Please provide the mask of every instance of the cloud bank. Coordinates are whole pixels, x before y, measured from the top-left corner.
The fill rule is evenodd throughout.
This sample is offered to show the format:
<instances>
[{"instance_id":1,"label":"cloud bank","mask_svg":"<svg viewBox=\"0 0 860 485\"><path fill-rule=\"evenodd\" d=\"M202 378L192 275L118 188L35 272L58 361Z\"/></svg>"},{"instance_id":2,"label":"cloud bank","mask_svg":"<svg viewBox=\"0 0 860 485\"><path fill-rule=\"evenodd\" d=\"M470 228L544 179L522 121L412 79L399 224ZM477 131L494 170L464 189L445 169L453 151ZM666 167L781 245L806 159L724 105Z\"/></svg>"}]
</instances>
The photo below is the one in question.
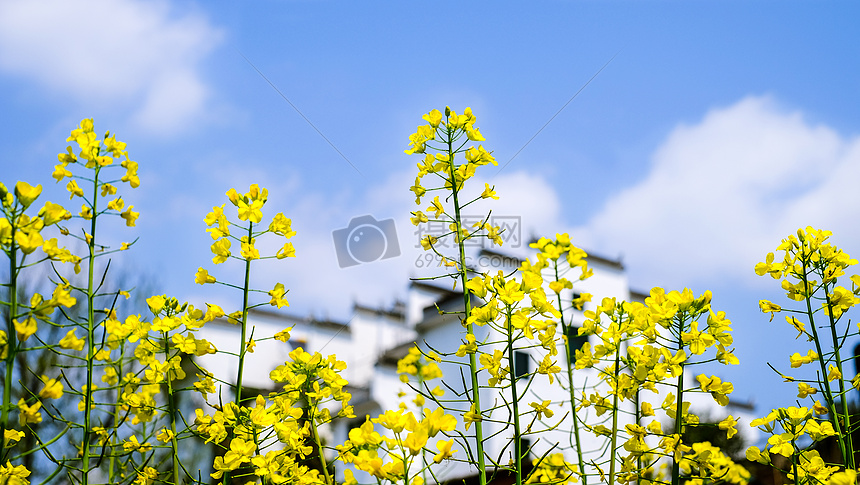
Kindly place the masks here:
<instances>
[{"instance_id":1,"label":"cloud bank","mask_svg":"<svg viewBox=\"0 0 860 485\"><path fill-rule=\"evenodd\" d=\"M204 114L210 90L200 71L200 65L223 36L201 13L186 13L178 16L165 1L144 2L136 0L92 0L85 2L68 2L61 0L10 0L0 3L0 69L37 82L54 93L86 106L120 105L129 107L132 112L130 121L147 131L157 134L180 133Z\"/></svg>"},{"instance_id":2,"label":"cloud bank","mask_svg":"<svg viewBox=\"0 0 860 485\"><path fill-rule=\"evenodd\" d=\"M860 241L860 229L848 216L860 202L860 192L854 186L860 175L860 138L842 136L830 127L810 123L800 112L786 110L769 97L748 97L730 106L712 109L698 123L676 127L653 154L649 173L645 179L610 196L601 210L573 232L586 247L623 253L634 284L647 289L654 285L686 286L724 279L749 283L756 279L751 269L787 235L806 225L832 230L841 246L857 245Z\"/></svg>"}]
</instances>

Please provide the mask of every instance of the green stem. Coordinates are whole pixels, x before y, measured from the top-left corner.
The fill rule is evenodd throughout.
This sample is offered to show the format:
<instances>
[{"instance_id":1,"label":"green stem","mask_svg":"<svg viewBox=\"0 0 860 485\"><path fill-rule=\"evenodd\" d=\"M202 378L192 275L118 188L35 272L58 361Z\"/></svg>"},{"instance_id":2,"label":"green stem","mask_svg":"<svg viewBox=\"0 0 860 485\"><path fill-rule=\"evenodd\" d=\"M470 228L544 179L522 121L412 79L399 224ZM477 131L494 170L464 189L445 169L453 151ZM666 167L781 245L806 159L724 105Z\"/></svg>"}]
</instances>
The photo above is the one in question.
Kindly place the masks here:
<instances>
[{"instance_id":1,"label":"green stem","mask_svg":"<svg viewBox=\"0 0 860 485\"><path fill-rule=\"evenodd\" d=\"M168 408L171 436L171 454L173 477L173 485L180 485L180 478L179 474L181 466L178 455L178 440L176 434L176 420L178 411L176 403L176 399L175 392L172 385L173 378L176 374L168 366L168 371L166 376L167 384L167 392ZM168 337L166 332L162 332L164 344L165 359L166 363L170 361L170 347Z\"/></svg>"},{"instance_id":2,"label":"green stem","mask_svg":"<svg viewBox=\"0 0 860 485\"><path fill-rule=\"evenodd\" d=\"M838 379L839 390L839 394L842 404L842 428L846 431L839 436L845 440L843 450L843 464L848 468L855 469L855 463L849 411L848 408L844 383L844 378ZM844 375L840 353L841 346L836 333L836 322L833 316L833 309L831 295L825 283L824 285L825 294L831 333L832 343L835 355L835 361L841 375Z\"/></svg>"},{"instance_id":3,"label":"green stem","mask_svg":"<svg viewBox=\"0 0 860 485\"><path fill-rule=\"evenodd\" d=\"M636 425L640 425L641 416L640 409L640 394L641 387L637 387L633 397L634 397L634 422ZM637 474L636 481L637 485L641 484L642 465L642 461L641 454L637 454L636 460L637 464Z\"/></svg>"},{"instance_id":4,"label":"green stem","mask_svg":"<svg viewBox=\"0 0 860 485\"><path fill-rule=\"evenodd\" d=\"M805 301L807 309L807 316L811 328L813 339L816 349L824 386L824 398L829 411L830 420L836 432L836 436L840 451L843 458L843 463L847 463L846 459L848 452L845 447L844 434L837 418L838 414L829 381L827 378L828 374L819 336L814 320L814 313L812 307L811 300L812 296L808 294L808 261L801 240L801 258L803 270L801 276L801 281L804 285Z\"/></svg>"},{"instance_id":5,"label":"green stem","mask_svg":"<svg viewBox=\"0 0 860 485\"><path fill-rule=\"evenodd\" d=\"M247 315L248 315L250 284L250 275L251 259L246 259L245 264L245 268L243 292L242 317L241 324L241 339L239 353L239 359L236 383L236 391L235 402L237 406L241 406L241 399L243 380L244 363L246 351ZM248 232L248 240L250 245L252 233L253 223L249 221Z\"/></svg>"},{"instance_id":6,"label":"green stem","mask_svg":"<svg viewBox=\"0 0 860 485\"><path fill-rule=\"evenodd\" d=\"M122 339L120 342L120 349L117 374L119 381L117 385L116 394L116 403L113 409L113 422L115 427L119 428L120 424L119 421L122 415L122 407L120 402L122 386L120 385L123 374L123 360L125 353L125 344L126 340ZM111 483L115 483L119 481L115 478L117 457L114 453L110 453L108 464L108 476ZM111 442L113 433L109 433L108 440L107 446L111 446Z\"/></svg>"},{"instance_id":7,"label":"green stem","mask_svg":"<svg viewBox=\"0 0 860 485\"><path fill-rule=\"evenodd\" d=\"M97 163L94 172L92 199L92 214L90 230L90 237L87 245L89 258L88 262L87 299L87 339L86 380L83 439L82 448L82 485L89 485L89 472L91 429L92 423L91 410L93 399L93 379L95 355L97 351L95 343L95 297L94 284L96 225L98 210L98 196L100 167Z\"/></svg>"},{"instance_id":8,"label":"green stem","mask_svg":"<svg viewBox=\"0 0 860 485\"><path fill-rule=\"evenodd\" d=\"M798 459L796 455L792 452L791 461L794 479L794 485L800 485L800 480L798 474ZM796 451L797 449L795 440L792 440L792 446Z\"/></svg>"},{"instance_id":9,"label":"green stem","mask_svg":"<svg viewBox=\"0 0 860 485\"><path fill-rule=\"evenodd\" d=\"M610 454L609 484L613 485L615 480L616 457L617 447L618 423L618 418L619 410L618 406L619 398L619 393L620 357L620 350L621 344L620 340L616 342L615 363L614 368L615 390L613 397L612 418L612 430Z\"/></svg>"},{"instance_id":10,"label":"green stem","mask_svg":"<svg viewBox=\"0 0 860 485\"><path fill-rule=\"evenodd\" d=\"M470 291L466 288L467 278L467 273L464 241L462 239L462 226L460 208L454 165L454 150L452 140L454 130L448 127L447 149L449 164L449 174L452 191L452 195L455 212L455 227L459 253L459 269L461 284L463 289L464 307L464 319L468 335L475 336L473 324L468 321L471 312ZM479 479L479 485L486 485L487 481L483 442L483 431L482 420L474 421ZM476 353L469 353L469 359L472 391L471 396L475 407L475 411L480 417L482 413L480 401L480 392L478 380L478 366Z\"/></svg>"},{"instance_id":11,"label":"green stem","mask_svg":"<svg viewBox=\"0 0 860 485\"><path fill-rule=\"evenodd\" d=\"M517 384L518 377L514 372L514 358L513 339L511 323L512 317L511 307L507 304L506 313L506 323L507 343L508 359L510 370L509 374L511 381L511 400L513 411L515 466L516 480L516 485L522 485L522 458L523 452L522 447L518 405L519 397L517 390Z\"/></svg>"},{"instance_id":12,"label":"green stem","mask_svg":"<svg viewBox=\"0 0 860 485\"><path fill-rule=\"evenodd\" d=\"M328 471L328 467L324 452L324 450L315 420L315 414L316 406L310 406L308 410L310 418L310 427L313 433L313 438L317 448L322 470L324 475L326 484L332 485L336 485ZM406 463L405 459L403 463Z\"/></svg>"},{"instance_id":13,"label":"green stem","mask_svg":"<svg viewBox=\"0 0 860 485\"><path fill-rule=\"evenodd\" d=\"M567 375L569 387L571 413L575 443L575 447L582 480L582 485L588 485L586 474L584 472L584 462L582 452L582 448L578 423L579 420L576 414L576 401L574 381L574 375L575 360L572 355L569 339L571 325L565 322L561 293L557 294L557 302L558 310L561 316L560 321L564 334L565 353L568 361L567 370ZM555 280L559 281L558 260L554 261Z\"/></svg>"},{"instance_id":14,"label":"green stem","mask_svg":"<svg viewBox=\"0 0 860 485\"><path fill-rule=\"evenodd\" d=\"M422 477L423 483L427 484L427 471L428 465L426 457L425 449L423 447L420 451L422 463L421 475ZM419 367L419 371L417 375L418 383L418 389L422 391L424 382L422 373ZM424 408L423 404L418 408L419 419L422 419L424 415Z\"/></svg>"},{"instance_id":15,"label":"green stem","mask_svg":"<svg viewBox=\"0 0 860 485\"><path fill-rule=\"evenodd\" d=\"M43 441L38 437L36 437L36 441L39 442L37 446L27 451L21 453L11 458L12 461L19 459L23 457L37 452L41 450L47 450L48 446L49 446L56 442L66 434L71 428L71 424L67 424L64 428L48 441Z\"/></svg>"},{"instance_id":16,"label":"green stem","mask_svg":"<svg viewBox=\"0 0 860 485\"><path fill-rule=\"evenodd\" d=\"M14 365L18 347L16 333L13 321L18 310L17 291L17 279L18 275L17 258L17 245L15 240L17 225L15 212L13 210L11 222L12 227L11 234L9 268L10 279L9 288L9 308L6 321L7 335L7 355L5 361L4 389L2 409L2 417L0 417L0 436L5 436L5 432L8 427L9 414L11 407L13 376ZM5 464L6 457L5 440L0 440L0 465Z\"/></svg>"},{"instance_id":17,"label":"green stem","mask_svg":"<svg viewBox=\"0 0 860 485\"><path fill-rule=\"evenodd\" d=\"M411 483L409 477L409 463L410 465L409 457L406 451L406 447L402 445L402 440L400 439L400 435L396 435L399 445L400 443L400 448L402 452L401 459L404 466L404 485L408 485Z\"/></svg>"},{"instance_id":18,"label":"green stem","mask_svg":"<svg viewBox=\"0 0 860 485\"><path fill-rule=\"evenodd\" d=\"M678 436L679 441L677 445L679 448L681 445L681 437L683 430L683 387L684 369L685 363L681 362L679 365L681 369L677 382L677 394L674 429L674 434ZM679 452L676 448L673 454L672 461L673 461L672 474L672 485L678 485L680 481L680 471L679 460L676 458ZM682 352L684 347L683 336L685 325L685 318L679 317L678 340L678 347L677 352Z\"/></svg>"},{"instance_id":19,"label":"green stem","mask_svg":"<svg viewBox=\"0 0 860 485\"><path fill-rule=\"evenodd\" d=\"M248 312L250 288L250 276L251 260L246 258L245 265L243 291L243 297L241 327L241 339L238 354L239 359L235 389L235 403L237 407L241 407L242 398L244 363L246 351L247 318ZM223 485L229 485L231 473L228 471L223 474ZM248 230L248 239L249 245L251 240L253 227L253 223L249 221ZM232 430L230 436L232 440Z\"/></svg>"}]
</instances>

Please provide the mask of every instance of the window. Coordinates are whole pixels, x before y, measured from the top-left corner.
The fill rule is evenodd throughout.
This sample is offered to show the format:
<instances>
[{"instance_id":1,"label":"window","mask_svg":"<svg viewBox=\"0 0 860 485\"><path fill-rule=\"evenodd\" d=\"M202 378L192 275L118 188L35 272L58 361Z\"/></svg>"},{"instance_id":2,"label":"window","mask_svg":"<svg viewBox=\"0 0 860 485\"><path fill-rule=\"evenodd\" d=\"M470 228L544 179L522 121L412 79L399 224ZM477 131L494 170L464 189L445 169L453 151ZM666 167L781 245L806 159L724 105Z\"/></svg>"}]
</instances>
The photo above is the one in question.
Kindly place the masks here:
<instances>
[{"instance_id":1,"label":"window","mask_svg":"<svg viewBox=\"0 0 860 485\"><path fill-rule=\"evenodd\" d=\"M582 311L585 308L579 308L577 305L577 301L580 297L581 299L581 294L578 292L572 292L571 297L572 307L573 305L574 310ZM584 302L580 302L579 305L584 305Z\"/></svg>"},{"instance_id":2,"label":"window","mask_svg":"<svg viewBox=\"0 0 860 485\"><path fill-rule=\"evenodd\" d=\"M531 440L524 438L520 437L519 440L520 455L520 459L527 463L532 461L528 458L533 455L530 452L531 444ZM516 448L512 440L505 446L505 450L508 455L512 459L516 452Z\"/></svg>"},{"instance_id":3,"label":"window","mask_svg":"<svg viewBox=\"0 0 860 485\"><path fill-rule=\"evenodd\" d=\"M308 351L307 340L303 338L291 338L288 342L292 350L294 350L300 347L304 349L306 352Z\"/></svg>"},{"instance_id":4,"label":"window","mask_svg":"<svg viewBox=\"0 0 860 485\"><path fill-rule=\"evenodd\" d=\"M367 416L362 417L357 417L350 420L347 424L347 434L353 429L357 429L367 421Z\"/></svg>"},{"instance_id":5,"label":"window","mask_svg":"<svg viewBox=\"0 0 860 485\"><path fill-rule=\"evenodd\" d=\"M530 372L530 360L529 356L526 352L520 351L514 351L513 357L514 355L513 369L515 378L518 379L528 376Z\"/></svg>"},{"instance_id":6,"label":"window","mask_svg":"<svg viewBox=\"0 0 860 485\"><path fill-rule=\"evenodd\" d=\"M570 325L567 329L567 337L569 346L569 363L575 363L575 351L581 349L584 344L588 341L588 335L578 335L579 330L579 326Z\"/></svg>"}]
</instances>

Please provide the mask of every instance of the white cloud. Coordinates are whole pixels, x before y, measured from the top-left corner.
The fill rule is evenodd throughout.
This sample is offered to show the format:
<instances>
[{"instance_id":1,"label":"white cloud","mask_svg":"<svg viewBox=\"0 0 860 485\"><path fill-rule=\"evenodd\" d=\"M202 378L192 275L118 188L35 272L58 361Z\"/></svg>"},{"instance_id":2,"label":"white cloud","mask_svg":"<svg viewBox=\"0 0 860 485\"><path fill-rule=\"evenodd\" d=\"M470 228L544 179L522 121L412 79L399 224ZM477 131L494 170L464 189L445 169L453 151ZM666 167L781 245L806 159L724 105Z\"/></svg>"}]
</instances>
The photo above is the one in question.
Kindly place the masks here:
<instances>
[{"instance_id":1,"label":"white cloud","mask_svg":"<svg viewBox=\"0 0 860 485\"><path fill-rule=\"evenodd\" d=\"M712 110L697 124L678 126L653 154L650 173L644 180L611 196L602 210L574 232L586 246L622 252L635 284L683 286L713 281L718 278L749 282L755 279L751 267L777 246L780 240L800 227L809 225L832 230L841 245L860 242L860 232L847 215L860 201L860 192L851 185L860 175L860 141L857 137L845 138L827 126L813 125L798 112L787 112L768 97L748 97L731 106Z\"/></svg>"},{"instance_id":2,"label":"white cloud","mask_svg":"<svg viewBox=\"0 0 860 485\"><path fill-rule=\"evenodd\" d=\"M132 107L132 120L151 132L166 134L189 124L203 113L209 90L199 71L199 64L220 40L221 34L200 14L188 13L177 16L167 1L109 0L92 0L84 2L68 2L61 0L11 0L0 3L0 69L36 80L54 92L85 105Z\"/></svg>"}]
</instances>

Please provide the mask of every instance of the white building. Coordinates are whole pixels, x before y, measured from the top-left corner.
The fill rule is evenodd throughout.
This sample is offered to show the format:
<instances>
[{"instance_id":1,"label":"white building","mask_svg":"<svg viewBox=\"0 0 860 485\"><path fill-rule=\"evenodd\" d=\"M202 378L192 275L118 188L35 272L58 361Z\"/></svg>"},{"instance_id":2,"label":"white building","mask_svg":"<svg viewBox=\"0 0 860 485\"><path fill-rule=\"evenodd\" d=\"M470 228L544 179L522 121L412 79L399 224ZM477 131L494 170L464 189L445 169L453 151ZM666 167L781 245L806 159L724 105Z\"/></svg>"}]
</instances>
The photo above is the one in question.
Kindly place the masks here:
<instances>
[{"instance_id":1,"label":"white building","mask_svg":"<svg viewBox=\"0 0 860 485\"><path fill-rule=\"evenodd\" d=\"M270 336L287 327L293 327L289 343L271 340L259 343L254 353L247 356L244 387L265 392L274 388L268 377L269 372L287 359L290 351L297 347L327 355L332 353L349 364L343 375L349 381L356 418L337 422L323 434L328 445L343 444L350 429L363 423L367 414L373 417L388 409L397 409L401 402L409 403L415 394L397 378L396 363L416 344L424 350L433 349L452 353L459 347L464 331L458 315L438 313L463 310L463 295L446 287L414 281L410 286L406 303L396 302L388 309L377 309L355 304L352 318L347 322L321 321L294 317L280 312L253 310L248 321L257 336ZM557 385L550 385L546 375L535 375L527 395L520 400L520 412L524 428L535 416L529 402L551 400L555 417L544 421L558 426L522 443L531 448L530 457L538 457L550 450L565 452L568 461L574 461L572 428L573 420L569 410L569 393ZM594 303L586 303L586 309L593 308L606 296L628 301L643 301L647 295L630 290L623 266L620 262L589 254L588 262L594 276L574 283L574 290L566 290L561 297L568 302L574 297L573 293L592 293ZM499 408L492 417L500 422L484 421L485 450L491 456L498 456L505 462L513 456L512 429L507 411ZM684 400L692 401L692 411L706 415L712 420L722 420L727 414L749 416L752 409L719 407L707 394L687 393ZM500 252L484 249L477 253L478 270L494 273L500 268L507 274L518 268L522 260ZM213 322L205 327L205 336L219 349L238 351L237 326ZM517 350L512 367L517 375L534 371L546 351L539 348ZM236 358L219 355L207 357L204 365L225 380L235 380ZM468 375L463 381L458 365L441 364L447 385L457 392L465 392L470 386ZM451 462L436 475L443 480L459 479L474 475L475 469L464 463ZM593 451L589 458L599 458L605 451L605 440L581 429L583 449ZM587 369L574 371L576 389L581 389L598 381L597 371ZM498 389L481 389L482 408L502 403ZM558 376L566 381L568 361L561 340L555 361L562 369ZM568 310L564 319L577 327L585 320L582 311ZM748 417L738 428L751 441L755 441L755 430L748 427ZM579 418L596 425L593 408ZM648 399L657 409L664 398L656 395ZM489 327L475 327L479 340L486 335ZM374 480L357 472L359 482L368 483ZM693 376L688 376L687 388L698 386ZM579 347L586 338L571 340ZM407 392L407 397L398 397L399 392ZM464 412L469 409L464 405L459 408ZM482 384L487 384L485 372Z\"/></svg>"},{"instance_id":2,"label":"white building","mask_svg":"<svg viewBox=\"0 0 860 485\"><path fill-rule=\"evenodd\" d=\"M289 341L267 340L258 342L253 353L246 354L243 387L266 393L275 388L268 373L289 359L289 353L296 348L300 347L309 352L318 352L324 355L334 354L349 365L342 375L359 394L366 393L374 377L375 367L380 356L388 350L406 342L414 342L416 337L415 331L405 325L403 303L395 303L390 309L377 309L354 304L352 318L347 322L298 317L281 311L254 309L249 311L248 338L252 338L251 333L258 338L269 337L286 328L292 328ZM224 318L206 324L200 335L213 343L220 350L239 352L239 326L228 323ZM220 353L201 358L202 365L219 377L227 381L236 381L238 361L235 356Z\"/></svg>"}]
</instances>

